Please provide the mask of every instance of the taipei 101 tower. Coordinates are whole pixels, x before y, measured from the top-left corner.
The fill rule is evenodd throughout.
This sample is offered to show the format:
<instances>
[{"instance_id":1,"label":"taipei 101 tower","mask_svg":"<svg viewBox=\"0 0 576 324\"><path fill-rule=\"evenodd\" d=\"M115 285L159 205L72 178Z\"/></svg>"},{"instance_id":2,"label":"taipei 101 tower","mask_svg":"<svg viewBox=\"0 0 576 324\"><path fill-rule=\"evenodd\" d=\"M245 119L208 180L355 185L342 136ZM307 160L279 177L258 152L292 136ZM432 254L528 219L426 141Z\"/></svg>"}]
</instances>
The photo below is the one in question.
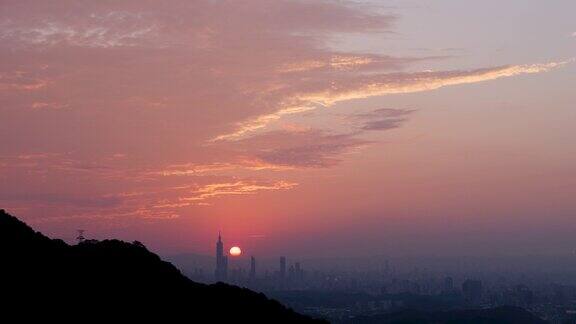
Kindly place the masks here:
<instances>
[{"instance_id":1,"label":"taipei 101 tower","mask_svg":"<svg viewBox=\"0 0 576 324\"><path fill-rule=\"evenodd\" d=\"M215 277L216 281L225 281L227 277L227 269L228 263L227 256L224 255L223 242L222 242L220 233L219 232L218 240L216 244L216 262Z\"/></svg>"}]
</instances>

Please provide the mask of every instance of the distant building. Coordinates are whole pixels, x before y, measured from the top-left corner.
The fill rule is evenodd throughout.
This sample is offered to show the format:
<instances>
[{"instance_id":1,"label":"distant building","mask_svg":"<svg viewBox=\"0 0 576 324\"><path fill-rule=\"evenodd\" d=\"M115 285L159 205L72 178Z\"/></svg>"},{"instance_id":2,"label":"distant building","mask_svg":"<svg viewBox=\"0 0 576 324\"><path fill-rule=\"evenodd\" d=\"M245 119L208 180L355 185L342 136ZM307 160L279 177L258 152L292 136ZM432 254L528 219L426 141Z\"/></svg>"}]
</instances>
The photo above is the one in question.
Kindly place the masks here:
<instances>
[{"instance_id":1,"label":"distant building","mask_svg":"<svg viewBox=\"0 0 576 324\"><path fill-rule=\"evenodd\" d=\"M448 292L452 292L454 289L454 283L453 278L448 276L444 280L443 288L443 292L448 293Z\"/></svg>"},{"instance_id":2,"label":"distant building","mask_svg":"<svg viewBox=\"0 0 576 324\"><path fill-rule=\"evenodd\" d=\"M288 280L292 282L293 280L294 282L295 276L295 270L294 265L290 265L289 267L288 274Z\"/></svg>"},{"instance_id":3,"label":"distant building","mask_svg":"<svg viewBox=\"0 0 576 324\"><path fill-rule=\"evenodd\" d=\"M286 257L282 256L281 258L280 256L280 277L282 280L286 278Z\"/></svg>"},{"instance_id":4,"label":"distant building","mask_svg":"<svg viewBox=\"0 0 576 324\"><path fill-rule=\"evenodd\" d=\"M462 285L462 291L466 301L469 302L477 302L481 300L482 296L482 282L479 280L466 280Z\"/></svg>"},{"instance_id":5,"label":"distant building","mask_svg":"<svg viewBox=\"0 0 576 324\"><path fill-rule=\"evenodd\" d=\"M256 277L256 261L254 256L251 256L251 260L250 273L249 277L251 281L254 281Z\"/></svg>"},{"instance_id":6,"label":"distant building","mask_svg":"<svg viewBox=\"0 0 576 324\"><path fill-rule=\"evenodd\" d=\"M301 281L304 279L304 271L301 267L301 266L300 262L296 262L295 265L295 276L296 280Z\"/></svg>"},{"instance_id":7,"label":"distant building","mask_svg":"<svg viewBox=\"0 0 576 324\"><path fill-rule=\"evenodd\" d=\"M503 303L506 305L511 305L521 307L526 307L530 306L533 302L534 296L533 291L528 288L527 286L523 285L516 285L511 289L509 289L503 293Z\"/></svg>"},{"instance_id":8,"label":"distant building","mask_svg":"<svg viewBox=\"0 0 576 324\"><path fill-rule=\"evenodd\" d=\"M302 283L304 276L304 271L301 266L301 262L297 262L295 263L290 265L288 269L288 274L287 278L289 283L292 284L298 284Z\"/></svg>"},{"instance_id":9,"label":"distant building","mask_svg":"<svg viewBox=\"0 0 576 324\"><path fill-rule=\"evenodd\" d=\"M226 281L228 272L228 261L227 256L224 255L224 251L223 244L220 233L219 232L218 240L216 244L216 262L215 277L216 281Z\"/></svg>"}]
</instances>

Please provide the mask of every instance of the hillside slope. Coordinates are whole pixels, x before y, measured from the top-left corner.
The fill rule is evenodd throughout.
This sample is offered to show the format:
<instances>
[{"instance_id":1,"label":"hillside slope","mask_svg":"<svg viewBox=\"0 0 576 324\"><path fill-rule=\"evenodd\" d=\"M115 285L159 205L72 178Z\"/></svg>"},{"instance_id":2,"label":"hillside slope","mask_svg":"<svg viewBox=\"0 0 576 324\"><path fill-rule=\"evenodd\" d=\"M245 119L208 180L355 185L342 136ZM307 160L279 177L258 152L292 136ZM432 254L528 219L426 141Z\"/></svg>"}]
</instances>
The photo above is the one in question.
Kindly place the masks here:
<instances>
[{"instance_id":1,"label":"hillside slope","mask_svg":"<svg viewBox=\"0 0 576 324\"><path fill-rule=\"evenodd\" d=\"M53 240L34 230L16 218L0 209L0 286L3 298L0 304L5 315L10 312L22 319L54 319L67 322L88 320L103 323L125 321L131 323L145 321L168 323L177 321L184 323L224 323L228 322L249 323L309 323L320 322L298 314L261 294L245 289L224 284L207 285L194 282L183 276L177 268L150 252L139 242L129 243L116 240L89 241L76 245L69 245L60 240Z\"/></svg>"}]
</instances>

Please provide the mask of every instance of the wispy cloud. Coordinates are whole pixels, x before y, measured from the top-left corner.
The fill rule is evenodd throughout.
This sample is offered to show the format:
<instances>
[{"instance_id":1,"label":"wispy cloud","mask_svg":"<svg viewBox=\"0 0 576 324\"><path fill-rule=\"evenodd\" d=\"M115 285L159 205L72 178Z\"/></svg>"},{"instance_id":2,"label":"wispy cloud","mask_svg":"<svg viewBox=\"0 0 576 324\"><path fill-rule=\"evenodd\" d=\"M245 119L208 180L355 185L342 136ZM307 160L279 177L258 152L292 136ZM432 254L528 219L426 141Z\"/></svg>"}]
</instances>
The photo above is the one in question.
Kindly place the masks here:
<instances>
[{"instance_id":1,"label":"wispy cloud","mask_svg":"<svg viewBox=\"0 0 576 324\"><path fill-rule=\"evenodd\" d=\"M282 171L288 168L272 164L269 164L259 160L247 157L239 157L237 161L205 164L191 163L178 164L170 165L159 171L151 172L154 174L158 174L164 176L170 176L215 175L245 170L251 171L270 170Z\"/></svg>"},{"instance_id":2,"label":"wispy cloud","mask_svg":"<svg viewBox=\"0 0 576 324\"><path fill-rule=\"evenodd\" d=\"M298 96L301 100L321 103L327 107L341 101L394 94L420 92L434 90L447 86L474 83L525 74L531 74L545 72L568 63L570 61L562 61L543 64L523 65L515 65L492 68L487 68L465 71L424 72L410 73L399 73L357 77L333 82L327 86L320 83L316 86L319 90L315 92L302 93Z\"/></svg>"},{"instance_id":3,"label":"wispy cloud","mask_svg":"<svg viewBox=\"0 0 576 324\"><path fill-rule=\"evenodd\" d=\"M37 109L63 109L68 107L68 105L63 103L51 102L35 102L33 103L32 104L32 108Z\"/></svg>"},{"instance_id":4,"label":"wispy cloud","mask_svg":"<svg viewBox=\"0 0 576 324\"><path fill-rule=\"evenodd\" d=\"M327 107L343 101L398 94L412 93L435 90L443 87L457 85L476 83L525 74L532 74L550 71L550 70L572 62L572 60L565 61L526 65L513 65L490 68L485 68L467 71L441 71L435 72L431 71L408 73L391 73L366 75L362 74L354 74L335 76L328 78L307 82L301 86L301 90L295 90L294 94L290 95L288 101L300 103L301 109L280 110L274 113L257 117L240 125L239 129L232 133L218 136L215 140L235 140L252 132L265 128L270 122L278 119L285 115L305 112L321 107Z\"/></svg>"},{"instance_id":5,"label":"wispy cloud","mask_svg":"<svg viewBox=\"0 0 576 324\"><path fill-rule=\"evenodd\" d=\"M341 155L355 150L369 143L370 142L356 137L356 133L342 134L332 134L321 130L313 129L306 129L304 130L283 130L267 132L238 141L233 144L236 149L242 154L250 156L257 161L266 165L270 165L287 168L324 168L336 165L341 160Z\"/></svg>"},{"instance_id":6,"label":"wispy cloud","mask_svg":"<svg viewBox=\"0 0 576 324\"><path fill-rule=\"evenodd\" d=\"M49 80L25 71L20 71L10 71L0 72L0 91L4 90L4 91L8 90L31 91L39 90L45 88L49 84Z\"/></svg>"},{"instance_id":7,"label":"wispy cloud","mask_svg":"<svg viewBox=\"0 0 576 324\"><path fill-rule=\"evenodd\" d=\"M251 195L261 191L287 190L297 187L298 183L282 181L271 182L245 181L241 181L220 183L216 183L205 185L192 192L190 196L180 198L180 201L191 202L202 201L221 196L238 195Z\"/></svg>"},{"instance_id":8,"label":"wispy cloud","mask_svg":"<svg viewBox=\"0 0 576 324\"><path fill-rule=\"evenodd\" d=\"M295 107L285 108L273 113L269 114L262 115L252 120L245 122L239 123L239 129L233 132L228 134L220 135L211 140L212 142L224 140L234 140L239 139L246 135L258 130L265 128L270 122L278 120L284 116L288 115L301 113L315 109L315 106L303 106L299 107Z\"/></svg>"},{"instance_id":9,"label":"wispy cloud","mask_svg":"<svg viewBox=\"0 0 576 324\"><path fill-rule=\"evenodd\" d=\"M351 117L362 122L360 129L367 131L377 131L393 129L400 127L415 110L381 108L368 113L356 114Z\"/></svg>"},{"instance_id":10,"label":"wispy cloud","mask_svg":"<svg viewBox=\"0 0 576 324\"><path fill-rule=\"evenodd\" d=\"M116 206L121 204L121 198L112 196L89 197L83 196L48 193L16 193L3 191L5 192L0 192L0 201L22 202L32 205L36 204L43 205L57 205L61 206L70 205L77 207L90 207L107 208Z\"/></svg>"}]
</instances>

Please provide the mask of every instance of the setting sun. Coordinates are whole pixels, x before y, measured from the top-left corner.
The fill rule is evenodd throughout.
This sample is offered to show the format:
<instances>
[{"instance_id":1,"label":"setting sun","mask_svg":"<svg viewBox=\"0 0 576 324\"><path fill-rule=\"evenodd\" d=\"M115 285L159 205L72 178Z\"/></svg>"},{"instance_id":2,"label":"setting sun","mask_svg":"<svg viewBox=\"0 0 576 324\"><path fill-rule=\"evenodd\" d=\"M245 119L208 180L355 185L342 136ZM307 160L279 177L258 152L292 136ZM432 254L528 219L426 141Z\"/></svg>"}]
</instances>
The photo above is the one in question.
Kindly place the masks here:
<instances>
[{"instance_id":1,"label":"setting sun","mask_svg":"<svg viewBox=\"0 0 576 324\"><path fill-rule=\"evenodd\" d=\"M240 256L242 252L240 248L236 246L235 246L231 248L229 252L230 252L230 255L235 256Z\"/></svg>"}]
</instances>

